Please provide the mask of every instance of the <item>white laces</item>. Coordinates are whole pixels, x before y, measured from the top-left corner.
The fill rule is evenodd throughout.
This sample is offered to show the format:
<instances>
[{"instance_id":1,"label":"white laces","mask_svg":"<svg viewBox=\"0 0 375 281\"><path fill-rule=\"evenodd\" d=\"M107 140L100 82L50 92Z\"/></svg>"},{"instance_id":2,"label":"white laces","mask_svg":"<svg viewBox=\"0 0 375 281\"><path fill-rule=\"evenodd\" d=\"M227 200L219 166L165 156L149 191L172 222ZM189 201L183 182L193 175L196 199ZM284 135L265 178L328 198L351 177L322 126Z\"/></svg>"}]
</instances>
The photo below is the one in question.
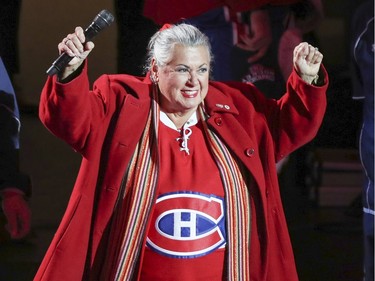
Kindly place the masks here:
<instances>
[{"instance_id":1,"label":"white laces","mask_svg":"<svg viewBox=\"0 0 375 281\"><path fill-rule=\"evenodd\" d=\"M198 121L196 112L194 112L187 122L183 125L182 129L178 129L175 125L164 112L160 111L160 121L167 126L181 133L181 137L176 138L176 139L180 144L180 151L185 151L190 156L190 152L188 146L188 141L192 133L192 131L190 127L196 125Z\"/></svg>"},{"instance_id":2,"label":"white laces","mask_svg":"<svg viewBox=\"0 0 375 281\"><path fill-rule=\"evenodd\" d=\"M192 130L188 127L187 128L185 123L183 127L180 131L182 132L182 137L176 138L176 140L180 142L180 151L184 151L189 155L188 141L191 134L192 134Z\"/></svg>"}]
</instances>

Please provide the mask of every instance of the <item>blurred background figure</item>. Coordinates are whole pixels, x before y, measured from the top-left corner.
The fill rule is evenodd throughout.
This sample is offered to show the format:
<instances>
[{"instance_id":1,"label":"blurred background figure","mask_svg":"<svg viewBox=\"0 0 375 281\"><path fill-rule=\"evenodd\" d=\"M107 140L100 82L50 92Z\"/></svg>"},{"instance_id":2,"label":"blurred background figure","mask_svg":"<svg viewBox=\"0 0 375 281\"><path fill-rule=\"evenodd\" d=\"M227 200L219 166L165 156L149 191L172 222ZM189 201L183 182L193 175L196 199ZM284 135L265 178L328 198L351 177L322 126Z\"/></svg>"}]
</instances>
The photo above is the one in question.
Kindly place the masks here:
<instances>
[{"instance_id":1,"label":"blurred background figure","mask_svg":"<svg viewBox=\"0 0 375 281\"><path fill-rule=\"evenodd\" d=\"M255 9L267 4L282 5L297 2L301 0L286 0L240 1L217 0L211 1L179 1L179 5L174 5L174 1L166 0L133 0L127 1L115 0L114 4L116 19L118 26L118 39L117 48L118 54L117 67L118 73L130 73L134 75L143 75L142 63L145 59L147 42L148 38L155 32L165 23L177 23L184 22L195 25L209 37L215 57L213 72L213 79L221 81L232 80L230 67L231 51L237 41L238 35L237 28L241 27L236 23L241 12Z\"/></svg>"},{"instance_id":2,"label":"blurred background figure","mask_svg":"<svg viewBox=\"0 0 375 281\"><path fill-rule=\"evenodd\" d=\"M13 87L2 60L0 56L0 192L2 208L0 231L0 242L10 239L23 239L30 231L31 212L26 198L31 195L31 185L30 178L19 171L19 151L20 145L19 140L21 123L16 99Z\"/></svg>"},{"instance_id":3,"label":"blurred background figure","mask_svg":"<svg viewBox=\"0 0 375 281\"><path fill-rule=\"evenodd\" d=\"M253 83L258 87L269 97L274 98L278 98L284 93L285 83L287 79L292 71L292 65L290 62L293 56L293 48L304 40L314 45L318 44L311 34L323 18L323 10L321 0L301 0L297 2L287 5L267 5L255 10L246 11L241 13L242 27L237 29L244 31L239 36L238 42L233 50L233 55L230 63L233 79L241 81Z\"/></svg>"},{"instance_id":4,"label":"blurred background figure","mask_svg":"<svg viewBox=\"0 0 375 281\"><path fill-rule=\"evenodd\" d=\"M10 1L4 0L0 0L0 55L7 70L9 76L13 83L14 74L19 73L19 52L18 43L19 25L21 9L21 0L14 0Z\"/></svg>"},{"instance_id":5,"label":"blurred background figure","mask_svg":"<svg viewBox=\"0 0 375 281\"><path fill-rule=\"evenodd\" d=\"M352 25L352 39L351 44L353 99L362 100L363 104L362 125L360 132L359 143L359 152L365 175L365 182L363 188L363 223L364 245L364 281L374 281L374 184L374 1L370 0L359 6L354 15Z\"/></svg>"}]
</instances>

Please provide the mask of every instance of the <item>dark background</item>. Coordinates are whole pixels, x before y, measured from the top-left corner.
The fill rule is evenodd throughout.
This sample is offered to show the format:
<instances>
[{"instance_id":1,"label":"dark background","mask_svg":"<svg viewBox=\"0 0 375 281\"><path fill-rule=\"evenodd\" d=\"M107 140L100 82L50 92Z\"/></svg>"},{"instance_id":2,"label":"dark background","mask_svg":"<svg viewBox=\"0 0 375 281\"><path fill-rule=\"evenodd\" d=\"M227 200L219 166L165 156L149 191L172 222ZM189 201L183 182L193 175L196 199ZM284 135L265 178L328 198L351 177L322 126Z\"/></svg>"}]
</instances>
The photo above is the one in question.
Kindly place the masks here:
<instances>
[{"instance_id":1,"label":"dark background","mask_svg":"<svg viewBox=\"0 0 375 281\"><path fill-rule=\"evenodd\" d=\"M50 242L64 212L79 167L80 157L64 143L53 136L41 125L36 113L38 98L38 87L43 84L45 77L44 71L30 71L25 65L29 65L35 57L44 60L34 64L37 70L40 63L42 70L47 69L55 57L57 41L75 25L72 18L66 17L64 33L55 35L53 46L40 46L41 42L35 41L29 44L39 45L37 52L26 59L25 50L35 45L21 45L20 69L15 74L15 86L21 106L22 129L21 134L21 169L32 177L33 185L33 196L30 202L33 214L32 233L23 241L10 241L3 230L0 240L0 280L23 281L31 280ZM293 162L280 181L284 188L283 195L292 241L295 251L297 267L302 281L361 281L362 246L361 235L361 217L349 206L320 206L316 200L312 200L307 189L300 190L295 177L303 167ZM351 100L350 57L349 41L350 37L350 21L354 10L363 1L355 0L323 0L325 8L325 20L314 33L320 49L324 55L324 63L330 75L330 86L328 92L328 108L322 127L313 143L308 147L308 151L322 148L343 149L347 151L356 150L361 110L360 102ZM122 11L113 9L114 13L121 12L128 24L115 27L96 41L98 53L108 50L115 51L110 60L100 61L100 66L93 66L97 72L124 71L138 75L143 64L144 46L156 27L149 21L140 16L141 5L140 1L122 1L119 5ZM34 30L49 29L47 25L40 26L40 20L45 14L34 15L34 19L30 20L29 10L24 8L22 20L28 20L27 25L35 24ZM89 22L95 14L88 10L82 25ZM107 47L105 42L101 38L111 41ZM43 52L50 52L48 56L42 56ZM80 5L75 1L70 7ZM36 89L26 94L26 89ZM25 6L29 6L30 2L25 1ZM117 52L118 46L123 51ZM48 47L54 50L43 50ZM99 6L94 0L93 5Z\"/></svg>"}]
</instances>

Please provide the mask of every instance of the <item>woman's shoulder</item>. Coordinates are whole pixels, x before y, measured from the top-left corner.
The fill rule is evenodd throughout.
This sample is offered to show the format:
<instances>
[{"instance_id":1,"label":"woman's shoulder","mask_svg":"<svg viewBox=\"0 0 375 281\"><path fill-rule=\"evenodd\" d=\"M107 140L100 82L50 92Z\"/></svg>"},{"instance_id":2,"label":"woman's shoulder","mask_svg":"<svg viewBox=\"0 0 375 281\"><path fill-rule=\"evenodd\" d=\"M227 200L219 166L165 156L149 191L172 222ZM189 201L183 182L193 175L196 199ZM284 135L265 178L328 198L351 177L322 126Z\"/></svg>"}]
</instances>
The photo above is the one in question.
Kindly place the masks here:
<instances>
[{"instance_id":1,"label":"woman's shoulder","mask_svg":"<svg viewBox=\"0 0 375 281\"><path fill-rule=\"evenodd\" d=\"M105 74L107 75L102 75L102 77L108 77L105 79L107 79L112 83L131 84L138 85L151 84L151 83L150 79L146 76L138 76L127 74Z\"/></svg>"},{"instance_id":2,"label":"woman's shoulder","mask_svg":"<svg viewBox=\"0 0 375 281\"><path fill-rule=\"evenodd\" d=\"M145 95L149 96L150 87L152 86L151 80L147 77L136 76L127 74L106 74L101 76L97 80L95 84L100 88L105 88L109 89L110 88L115 92L131 94L136 96L140 96Z\"/></svg>"}]
</instances>

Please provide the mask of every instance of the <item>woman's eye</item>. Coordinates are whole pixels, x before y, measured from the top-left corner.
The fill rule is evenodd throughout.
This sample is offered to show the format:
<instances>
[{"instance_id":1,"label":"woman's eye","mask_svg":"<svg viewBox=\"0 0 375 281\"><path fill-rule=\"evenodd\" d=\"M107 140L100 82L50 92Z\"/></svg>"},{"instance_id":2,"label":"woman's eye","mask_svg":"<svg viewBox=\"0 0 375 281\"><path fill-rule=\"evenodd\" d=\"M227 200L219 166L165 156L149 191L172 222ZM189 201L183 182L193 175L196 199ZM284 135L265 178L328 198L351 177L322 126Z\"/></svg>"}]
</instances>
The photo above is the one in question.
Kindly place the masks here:
<instances>
[{"instance_id":1,"label":"woman's eye","mask_svg":"<svg viewBox=\"0 0 375 281\"><path fill-rule=\"evenodd\" d=\"M185 68L180 68L175 71L182 73L186 73L189 72L189 69Z\"/></svg>"},{"instance_id":2,"label":"woman's eye","mask_svg":"<svg viewBox=\"0 0 375 281\"><path fill-rule=\"evenodd\" d=\"M208 70L208 68L201 68L197 71L200 73L206 73Z\"/></svg>"}]
</instances>

